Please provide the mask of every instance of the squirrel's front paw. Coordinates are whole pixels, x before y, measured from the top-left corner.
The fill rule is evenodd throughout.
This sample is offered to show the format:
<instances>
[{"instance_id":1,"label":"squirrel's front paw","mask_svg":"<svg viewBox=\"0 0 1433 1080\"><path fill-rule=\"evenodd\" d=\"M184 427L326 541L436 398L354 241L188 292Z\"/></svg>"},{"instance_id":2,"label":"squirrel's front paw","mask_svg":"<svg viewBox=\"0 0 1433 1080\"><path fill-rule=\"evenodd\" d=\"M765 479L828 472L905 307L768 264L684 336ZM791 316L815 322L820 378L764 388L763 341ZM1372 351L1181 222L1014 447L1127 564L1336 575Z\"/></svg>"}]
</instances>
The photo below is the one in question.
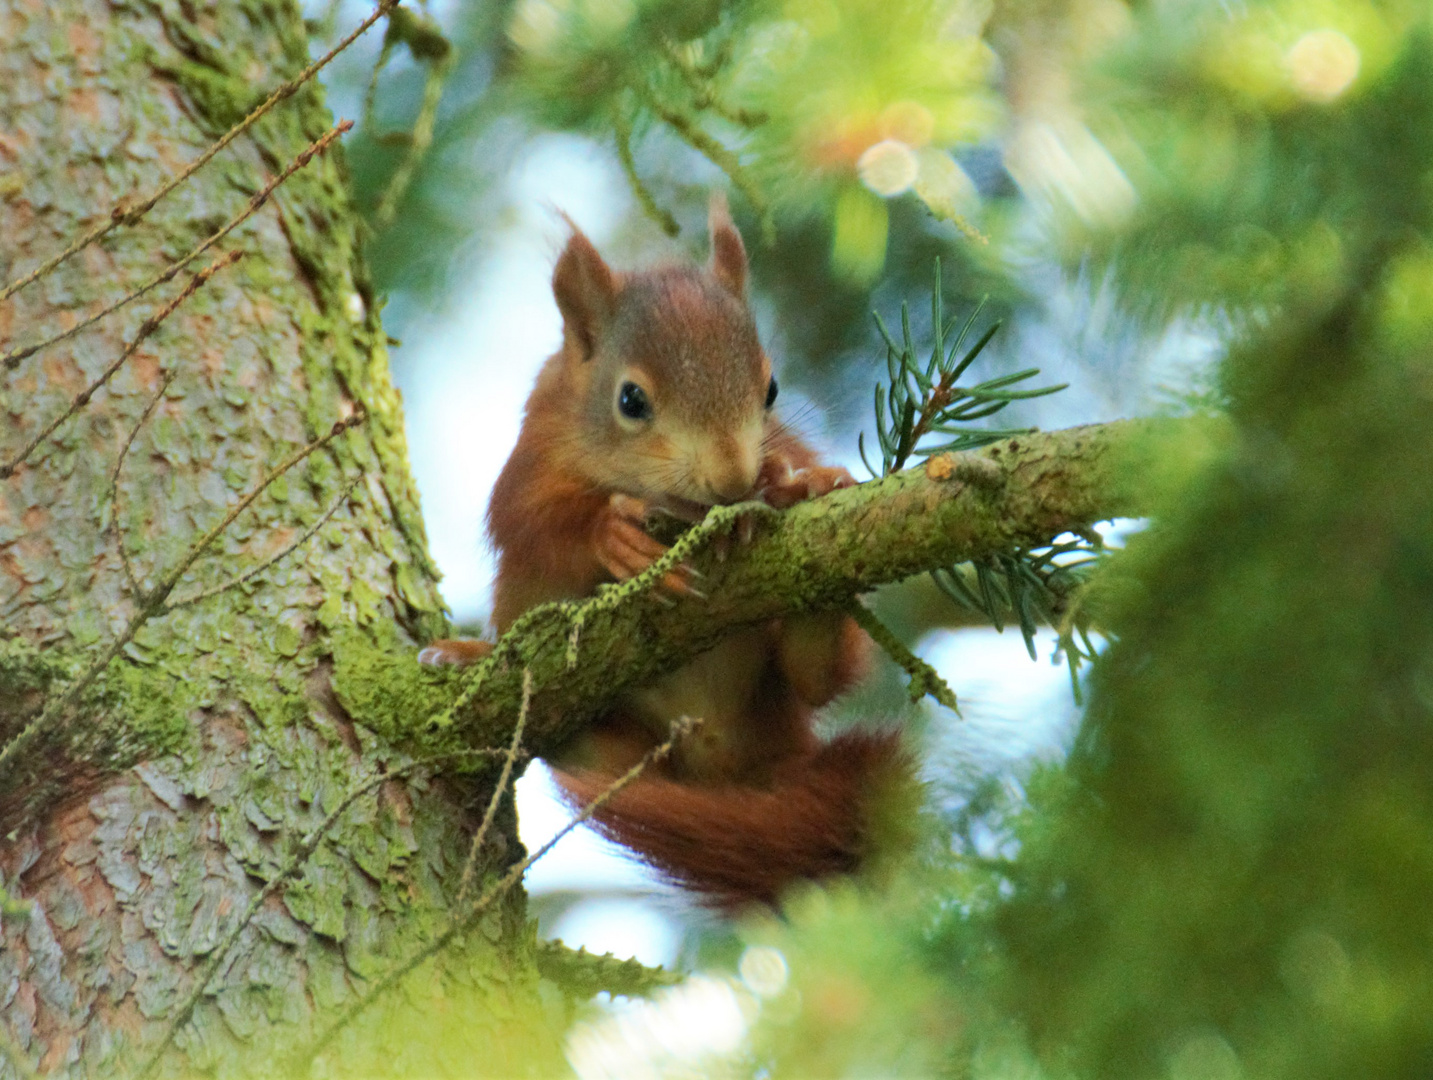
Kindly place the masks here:
<instances>
[{"instance_id":1,"label":"squirrel's front paw","mask_svg":"<svg viewBox=\"0 0 1433 1080\"><path fill-rule=\"evenodd\" d=\"M764 476L758 493L762 500L777 509L785 509L800 502L820 497L834 490L854 486L856 482L847 470L838 466L813 466L798 470L786 470L775 475Z\"/></svg>"},{"instance_id":2,"label":"squirrel's front paw","mask_svg":"<svg viewBox=\"0 0 1433 1080\"><path fill-rule=\"evenodd\" d=\"M635 577L647 569L669 549L645 532L644 524L654 506L645 500L614 492L597 524L593 546L598 561L617 581L625 581ZM673 594L703 596L692 584L692 579L701 575L687 564L680 564L662 577L660 587Z\"/></svg>"},{"instance_id":3,"label":"squirrel's front paw","mask_svg":"<svg viewBox=\"0 0 1433 1080\"><path fill-rule=\"evenodd\" d=\"M492 643L476 639L441 639L431 643L420 651L417 658L419 663L428 666L465 666L476 662L488 656L494 647Z\"/></svg>"}]
</instances>

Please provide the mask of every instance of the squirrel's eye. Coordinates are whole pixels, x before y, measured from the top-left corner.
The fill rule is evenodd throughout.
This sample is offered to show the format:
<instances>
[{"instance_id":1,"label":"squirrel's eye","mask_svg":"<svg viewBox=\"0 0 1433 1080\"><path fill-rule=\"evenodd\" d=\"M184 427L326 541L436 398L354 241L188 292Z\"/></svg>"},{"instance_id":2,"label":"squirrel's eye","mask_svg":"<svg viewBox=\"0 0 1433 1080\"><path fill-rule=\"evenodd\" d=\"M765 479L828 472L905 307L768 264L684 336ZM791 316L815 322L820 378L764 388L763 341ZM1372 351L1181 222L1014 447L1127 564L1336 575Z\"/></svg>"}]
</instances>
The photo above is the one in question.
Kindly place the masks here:
<instances>
[{"instance_id":1,"label":"squirrel's eye","mask_svg":"<svg viewBox=\"0 0 1433 1080\"><path fill-rule=\"evenodd\" d=\"M643 420L650 419L652 415L652 406L644 390L634 382L624 382L620 389L617 401L617 407L623 416L633 420Z\"/></svg>"},{"instance_id":2,"label":"squirrel's eye","mask_svg":"<svg viewBox=\"0 0 1433 1080\"><path fill-rule=\"evenodd\" d=\"M776 378L772 377L769 384L764 408L771 409L778 396L778 384Z\"/></svg>"}]
</instances>

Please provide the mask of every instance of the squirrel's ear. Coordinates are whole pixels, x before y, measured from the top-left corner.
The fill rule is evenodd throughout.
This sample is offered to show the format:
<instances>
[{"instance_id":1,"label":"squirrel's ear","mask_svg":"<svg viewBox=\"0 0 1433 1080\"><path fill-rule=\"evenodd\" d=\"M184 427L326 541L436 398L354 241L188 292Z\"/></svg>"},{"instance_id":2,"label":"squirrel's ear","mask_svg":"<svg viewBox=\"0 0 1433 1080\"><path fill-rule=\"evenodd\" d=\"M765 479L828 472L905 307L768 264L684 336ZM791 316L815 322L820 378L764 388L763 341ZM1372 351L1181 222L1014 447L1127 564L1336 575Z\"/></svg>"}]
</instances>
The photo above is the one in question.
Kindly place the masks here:
<instances>
[{"instance_id":1,"label":"squirrel's ear","mask_svg":"<svg viewBox=\"0 0 1433 1080\"><path fill-rule=\"evenodd\" d=\"M741 236L733 222L724 195L717 193L712 196L709 211L709 227L711 242L711 271L714 277L729 291L738 297L744 296L747 267L747 256Z\"/></svg>"},{"instance_id":2,"label":"squirrel's ear","mask_svg":"<svg viewBox=\"0 0 1433 1080\"><path fill-rule=\"evenodd\" d=\"M613 310L617 288L615 276L587 237L574 224L572 234L555 267L552 284L555 299L563 318L565 335L578 344L584 359L591 357L602 328Z\"/></svg>"}]
</instances>

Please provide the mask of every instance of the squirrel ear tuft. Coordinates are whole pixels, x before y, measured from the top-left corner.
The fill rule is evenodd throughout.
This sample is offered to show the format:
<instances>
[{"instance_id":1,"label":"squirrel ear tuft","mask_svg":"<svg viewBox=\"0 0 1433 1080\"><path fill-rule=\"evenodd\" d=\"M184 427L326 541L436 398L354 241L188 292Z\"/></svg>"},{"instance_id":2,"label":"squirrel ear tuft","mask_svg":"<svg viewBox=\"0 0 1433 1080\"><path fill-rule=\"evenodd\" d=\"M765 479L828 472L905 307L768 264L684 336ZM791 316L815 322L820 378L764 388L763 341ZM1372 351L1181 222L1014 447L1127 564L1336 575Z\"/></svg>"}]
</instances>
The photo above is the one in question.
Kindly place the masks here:
<instances>
[{"instance_id":1,"label":"squirrel ear tuft","mask_svg":"<svg viewBox=\"0 0 1433 1080\"><path fill-rule=\"evenodd\" d=\"M553 293L564 321L564 335L579 346L583 359L589 358L595 349L598 337L613 309L617 290L616 278L589 239L568 219L572 233L556 264L552 281Z\"/></svg>"},{"instance_id":2,"label":"squirrel ear tuft","mask_svg":"<svg viewBox=\"0 0 1433 1080\"><path fill-rule=\"evenodd\" d=\"M745 248L740 234L732 220L725 196L718 192L712 196L709 212L709 227L711 242L711 273L726 289L739 298L744 296L748 264Z\"/></svg>"}]
</instances>

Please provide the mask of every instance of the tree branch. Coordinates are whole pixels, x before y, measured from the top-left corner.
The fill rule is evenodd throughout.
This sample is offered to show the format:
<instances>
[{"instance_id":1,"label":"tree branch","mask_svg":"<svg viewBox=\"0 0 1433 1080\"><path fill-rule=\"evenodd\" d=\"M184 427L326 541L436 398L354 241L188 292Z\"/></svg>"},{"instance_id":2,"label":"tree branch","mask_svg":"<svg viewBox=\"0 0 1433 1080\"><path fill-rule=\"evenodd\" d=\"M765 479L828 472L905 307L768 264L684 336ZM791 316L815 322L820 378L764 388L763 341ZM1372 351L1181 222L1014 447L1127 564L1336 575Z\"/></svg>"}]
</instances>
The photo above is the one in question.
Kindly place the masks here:
<instances>
[{"instance_id":1,"label":"tree branch","mask_svg":"<svg viewBox=\"0 0 1433 1080\"><path fill-rule=\"evenodd\" d=\"M471 746L501 746L509 737L522 700L523 670L531 669L533 685L525 742L538 755L552 751L623 691L674 669L739 627L807 611L845 607L854 595L902 578L1023 545L1034 545L1101 520L1146 512L1134 492L1127 453L1153 428L1152 422L1124 421L1012 438L975 453L939 456L917 467L758 519L757 536L722 562L697 556L710 598L669 600L649 592L612 603L601 595L586 603L551 604L523 616L488 660L458 675L421 669L412 658L395 659L369 675L405 684L387 699L408 715L373 718L384 731L413 730L426 707L442 702L424 730L453 727Z\"/></svg>"}]
</instances>

